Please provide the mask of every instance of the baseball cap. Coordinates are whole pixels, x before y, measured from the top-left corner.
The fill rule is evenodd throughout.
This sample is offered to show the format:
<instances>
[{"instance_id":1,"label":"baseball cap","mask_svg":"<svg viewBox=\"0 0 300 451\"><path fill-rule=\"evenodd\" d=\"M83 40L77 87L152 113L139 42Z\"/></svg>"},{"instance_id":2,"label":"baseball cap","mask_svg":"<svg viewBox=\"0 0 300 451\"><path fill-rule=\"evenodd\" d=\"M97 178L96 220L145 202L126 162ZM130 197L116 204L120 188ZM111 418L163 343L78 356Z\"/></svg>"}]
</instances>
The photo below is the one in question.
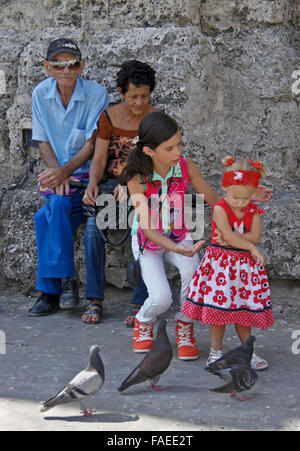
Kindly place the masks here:
<instances>
[{"instance_id":1,"label":"baseball cap","mask_svg":"<svg viewBox=\"0 0 300 451\"><path fill-rule=\"evenodd\" d=\"M49 44L47 52L47 58L45 59L50 60L58 54L63 52L73 54L77 56L81 59L81 52L78 46L73 40L64 38L60 38L53 41Z\"/></svg>"}]
</instances>

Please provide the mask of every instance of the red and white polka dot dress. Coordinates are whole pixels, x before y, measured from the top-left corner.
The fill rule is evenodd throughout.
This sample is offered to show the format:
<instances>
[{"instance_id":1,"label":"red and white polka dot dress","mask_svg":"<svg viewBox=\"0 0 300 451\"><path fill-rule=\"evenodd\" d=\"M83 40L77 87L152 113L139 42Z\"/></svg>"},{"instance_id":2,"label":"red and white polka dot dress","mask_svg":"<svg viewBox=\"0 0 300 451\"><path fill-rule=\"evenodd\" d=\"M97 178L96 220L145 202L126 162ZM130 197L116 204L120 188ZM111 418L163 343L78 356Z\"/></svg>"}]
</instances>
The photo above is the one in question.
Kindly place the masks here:
<instances>
[{"instance_id":1,"label":"red and white polka dot dress","mask_svg":"<svg viewBox=\"0 0 300 451\"><path fill-rule=\"evenodd\" d=\"M190 319L198 320L206 324L218 325L233 324L239 324L244 326L265 329L274 324L269 284L264 266L257 264L249 251L226 247L222 247L212 240L206 251L205 255L190 284L186 300L182 310ZM250 202L242 219L237 218L225 200L223 199L217 205L222 206L227 214L229 222L233 230L243 233L250 231L253 215L263 212ZM212 237L216 227L212 219Z\"/></svg>"}]
</instances>

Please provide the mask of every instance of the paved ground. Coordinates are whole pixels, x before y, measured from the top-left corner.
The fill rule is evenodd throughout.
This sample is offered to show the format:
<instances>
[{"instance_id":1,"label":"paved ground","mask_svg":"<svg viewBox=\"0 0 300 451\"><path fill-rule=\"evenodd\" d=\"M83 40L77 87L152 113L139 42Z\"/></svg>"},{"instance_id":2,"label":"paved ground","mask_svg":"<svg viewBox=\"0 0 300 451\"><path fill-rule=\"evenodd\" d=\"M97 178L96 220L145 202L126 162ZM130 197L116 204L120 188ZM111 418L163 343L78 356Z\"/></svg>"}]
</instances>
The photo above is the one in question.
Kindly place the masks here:
<instances>
[{"instance_id":1,"label":"paved ground","mask_svg":"<svg viewBox=\"0 0 300 451\"><path fill-rule=\"evenodd\" d=\"M175 356L168 370L160 380L167 390L163 392L153 392L145 383L135 387L120 395L116 388L142 358L131 351L132 330L123 326L124 313L129 303L131 291L109 288L107 296L110 301L110 306L102 323L95 326L84 325L79 318L84 306L71 312L63 311L45 318L29 318L26 312L34 300L29 301L22 295L4 294L0 296L0 405L0 430L114 431L178 431L227 430L300 430L300 339L298 345L295 336L298 329L300 338L300 322L299 307L290 304L290 309L286 308L288 292L276 291L274 296L277 324L266 332L254 331L257 338L257 352L268 359L270 364L269 370L260 373L257 385L248 394L249 402L238 402L223 394L212 393L208 390L223 383L203 371L209 347L208 328L201 325L196 325L196 335L202 358L193 362L181 362ZM87 419L80 416L78 406L60 406L43 414L39 412L41 401L54 394L80 370L86 366L89 347L93 344L102 344L102 356L106 371L106 383L91 403L97 414ZM231 325L227 331L225 344L226 350L235 347L239 342ZM175 322L172 311L169 315L168 332L175 351Z\"/></svg>"}]
</instances>

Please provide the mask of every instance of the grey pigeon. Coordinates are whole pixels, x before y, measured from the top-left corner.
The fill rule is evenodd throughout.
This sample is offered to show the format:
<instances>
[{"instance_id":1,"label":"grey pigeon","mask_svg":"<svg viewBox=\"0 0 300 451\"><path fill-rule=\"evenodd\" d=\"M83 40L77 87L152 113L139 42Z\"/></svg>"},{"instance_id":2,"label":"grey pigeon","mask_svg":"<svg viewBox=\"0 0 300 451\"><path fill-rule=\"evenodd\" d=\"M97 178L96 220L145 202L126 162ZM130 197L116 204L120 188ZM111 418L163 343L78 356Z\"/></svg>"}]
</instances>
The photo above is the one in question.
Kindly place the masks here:
<instances>
[{"instance_id":1,"label":"grey pigeon","mask_svg":"<svg viewBox=\"0 0 300 451\"><path fill-rule=\"evenodd\" d=\"M166 371L170 364L173 357L173 351L167 335L166 329L167 321L166 319L160 319L158 323L158 328L153 347L139 364L122 383L118 390L122 392L131 386L150 380L151 382L151 387L158 391L162 389L157 384L162 374Z\"/></svg>"},{"instance_id":2,"label":"grey pigeon","mask_svg":"<svg viewBox=\"0 0 300 451\"><path fill-rule=\"evenodd\" d=\"M59 393L43 403L44 405L40 411L45 412L58 405L79 401L84 416L91 416L92 410L87 408L86 404L87 400L98 392L104 383L105 377L104 365L100 356L100 347L97 345L93 345L90 349L89 362L87 367L73 378L63 389L58 392Z\"/></svg>"},{"instance_id":3,"label":"grey pigeon","mask_svg":"<svg viewBox=\"0 0 300 451\"><path fill-rule=\"evenodd\" d=\"M226 353L220 358L206 367L205 370L218 376L227 383L226 385L210 390L212 391L222 393L230 393L232 397L236 396L236 392L240 392L251 389L255 384L258 377L255 371L251 368L250 364L254 348L253 344L255 340L255 336L250 336L246 342L240 346ZM240 396L239 400L243 401L247 399Z\"/></svg>"}]
</instances>

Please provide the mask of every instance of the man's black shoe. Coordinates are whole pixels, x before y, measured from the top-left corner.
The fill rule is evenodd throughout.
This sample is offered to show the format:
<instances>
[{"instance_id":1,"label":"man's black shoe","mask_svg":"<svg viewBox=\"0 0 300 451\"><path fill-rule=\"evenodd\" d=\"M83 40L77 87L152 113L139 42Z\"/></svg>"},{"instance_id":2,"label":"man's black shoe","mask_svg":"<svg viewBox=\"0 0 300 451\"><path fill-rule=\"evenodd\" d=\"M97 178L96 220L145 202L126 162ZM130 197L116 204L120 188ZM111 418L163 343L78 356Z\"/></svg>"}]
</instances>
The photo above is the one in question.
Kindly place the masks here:
<instances>
[{"instance_id":1,"label":"man's black shoe","mask_svg":"<svg viewBox=\"0 0 300 451\"><path fill-rule=\"evenodd\" d=\"M46 316L56 312L59 308L59 295L54 295L50 294L42 293L35 304L34 305L29 311L29 316L33 317L37 317Z\"/></svg>"},{"instance_id":2,"label":"man's black shoe","mask_svg":"<svg viewBox=\"0 0 300 451\"><path fill-rule=\"evenodd\" d=\"M63 284L62 288L62 292L60 296L60 300L59 304L60 308L64 309L68 309L76 307L79 303L79 299L78 286L76 279L71 278L67 278Z\"/></svg>"}]
</instances>

